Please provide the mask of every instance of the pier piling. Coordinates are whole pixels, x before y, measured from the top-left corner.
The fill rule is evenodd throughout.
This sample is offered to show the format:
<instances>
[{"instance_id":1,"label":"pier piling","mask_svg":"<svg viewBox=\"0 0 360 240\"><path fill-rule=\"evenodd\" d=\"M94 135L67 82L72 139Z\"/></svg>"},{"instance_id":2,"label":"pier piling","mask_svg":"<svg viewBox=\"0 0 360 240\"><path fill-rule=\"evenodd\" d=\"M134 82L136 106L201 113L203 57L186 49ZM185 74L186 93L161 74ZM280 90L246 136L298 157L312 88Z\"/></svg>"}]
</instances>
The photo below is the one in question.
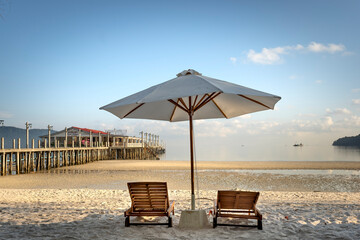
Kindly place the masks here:
<instances>
[{"instance_id":1,"label":"pier piling","mask_svg":"<svg viewBox=\"0 0 360 240\"><path fill-rule=\"evenodd\" d=\"M21 148L21 140L18 138L18 147L14 138L13 142L13 148L9 149L5 149L4 138L1 138L0 159L1 169L0 167L1 175L2 176L18 174L31 173L67 166L84 164L96 161L112 159L122 160L127 159L157 159L157 150L146 143L134 142L126 142L121 145L111 144L108 142L103 145L98 143L99 142L89 144L85 143L85 146L75 146L74 139L70 147L64 147L68 145L64 143L64 146L60 146L59 142L54 142L54 146L50 146L46 138L42 145L39 139L37 148L35 148L35 141L33 138L31 148ZM125 141L129 140L127 137Z\"/></svg>"}]
</instances>

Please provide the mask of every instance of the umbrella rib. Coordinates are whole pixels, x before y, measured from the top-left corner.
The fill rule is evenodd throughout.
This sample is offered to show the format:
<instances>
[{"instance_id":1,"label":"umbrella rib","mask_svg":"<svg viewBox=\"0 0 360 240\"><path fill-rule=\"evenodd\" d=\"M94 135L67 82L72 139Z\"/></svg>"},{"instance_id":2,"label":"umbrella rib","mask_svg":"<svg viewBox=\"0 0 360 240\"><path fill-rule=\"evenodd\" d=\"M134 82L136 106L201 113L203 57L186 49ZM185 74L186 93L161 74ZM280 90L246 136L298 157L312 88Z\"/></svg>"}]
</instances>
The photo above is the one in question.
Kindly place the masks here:
<instances>
[{"instance_id":1,"label":"umbrella rib","mask_svg":"<svg viewBox=\"0 0 360 240\"><path fill-rule=\"evenodd\" d=\"M175 104L170 118L170 120L171 122L175 113L176 107L177 107ZM179 98L176 103L178 104L179 100Z\"/></svg>"},{"instance_id":2,"label":"umbrella rib","mask_svg":"<svg viewBox=\"0 0 360 240\"><path fill-rule=\"evenodd\" d=\"M199 101L194 107L195 110L198 106L199 105L200 105L203 100L207 95L208 97L208 94L204 94L203 96Z\"/></svg>"},{"instance_id":3,"label":"umbrella rib","mask_svg":"<svg viewBox=\"0 0 360 240\"><path fill-rule=\"evenodd\" d=\"M251 98L245 96L240 94L237 95L241 97L242 97L248 100L263 106L269 109L271 109L271 108L260 102Z\"/></svg>"},{"instance_id":4,"label":"umbrella rib","mask_svg":"<svg viewBox=\"0 0 360 240\"><path fill-rule=\"evenodd\" d=\"M227 115L223 112L223 111L213 99L211 100L222 114L224 117L228 119Z\"/></svg>"},{"instance_id":5,"label":"umbrella rib","mask_svg":"<svg viewBox=\"0 0 360 240\"><path fill-rule=\"evenodd\" d=\"M198 96L197 94L194 100L194 102L193 109L196 104L198 97Z\"/></svg>"},{"instance_id":6,"label":"umbrella rib","mask_svg":"<svg viewBox=\"0 0 360 240\"><path fill-rule=\"evenodd\" d=\"M204 98L200 99L203 101L200 101L194 109L194 111L198 110L198 108L200 108L205 104L206 104L208 100L212 97L215 92L211 93L210 95L208 94L203 95L206 97L204 101Z\"/></svg>"},{"instance_id":7,"label":"umbrella rib","mask_svg":"<svg viewBox=\"0 0 360 240\"><path fill-rule=\"evenodd\" d=\"M214 92L208 96L198 107L194 109L194 113L196 111L211 101L219 95L221 94L221 92L215 93L217 92Z\"/></svg>"},{"instance_id":8,"label":"umbrella rib","mask_svg":"<svg viewBox=\"0 0 360 240\"><path fill-rule=\"evenodd\" d=\"M145 104L143 103L142 103L136 107L126 114L123 118L125 118L133 112L139 108L143 105Z\"/></svg>"},{"instance_id":9,"label":"umbrella rib","mask_svg":"<svg viewBox=\"0 0 360 240\"><path fill-rule=\"evenodd\" d=\"M170 102L184 111L188 113L188 110L186 109L182 106L177 103L171 99L167 100Z\"/></svg>"},{"instance_id":10,"label":"umbrella rib","mask_svg":"<svg viewBox=\"0 0 360 240\"><path fill-rule=\"evenodd\" d=\"M191 111L190 110L190 105L188 108L187 106L183 99L181 98L178 99L185 109L187 109L187 112Z\"/></svg>"}]
</instances>

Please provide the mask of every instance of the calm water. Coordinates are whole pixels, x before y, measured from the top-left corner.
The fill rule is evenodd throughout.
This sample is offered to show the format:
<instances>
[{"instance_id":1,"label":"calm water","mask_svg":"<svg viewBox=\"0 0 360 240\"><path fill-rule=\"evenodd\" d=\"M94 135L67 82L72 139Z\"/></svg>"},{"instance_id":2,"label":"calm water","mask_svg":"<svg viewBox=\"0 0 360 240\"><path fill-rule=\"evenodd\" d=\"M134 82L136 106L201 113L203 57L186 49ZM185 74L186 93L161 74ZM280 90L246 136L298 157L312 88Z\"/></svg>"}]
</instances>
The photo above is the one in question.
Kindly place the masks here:
<instances>
[{"instance_id":1,"label":"calm water","mask_svg":"<svg viewBox=\"0 0 360 240\"><path fill-rule=\"evenodd\" d=\"M360 170L312 170L296 169L292 170L286 169L287 170L279 169L281 170L276 169L266 170L267 169L253 170L244 170L240 169L232 170L225 169L227 170L221 170L217 169L215 170L198 170L198 172L212 172L210 171L219 172L224 172L245 173L250 173L261 174L265 173L270 174L294 175L332 175L351 176L355 176L360 177Z\"/></svg>"},{"instance_id":2,"label":"calm water","mask_svg":"<svg viewBox=\"0 0 360 240\"><path fill-rule=\"evenodd\" d=\"M199 161L360 161L360 148L350 148L330 146L305 146L301 147L285 146L278 146L274 147L268 146L240 146L236 148L227 149L223 147L203 149L197 149L196 154L196 159ZM189 149L180 150L174 149L168 149L165 155L161 156L161 159L168 160L189 160Z\"/></svg>"}]
</instances>

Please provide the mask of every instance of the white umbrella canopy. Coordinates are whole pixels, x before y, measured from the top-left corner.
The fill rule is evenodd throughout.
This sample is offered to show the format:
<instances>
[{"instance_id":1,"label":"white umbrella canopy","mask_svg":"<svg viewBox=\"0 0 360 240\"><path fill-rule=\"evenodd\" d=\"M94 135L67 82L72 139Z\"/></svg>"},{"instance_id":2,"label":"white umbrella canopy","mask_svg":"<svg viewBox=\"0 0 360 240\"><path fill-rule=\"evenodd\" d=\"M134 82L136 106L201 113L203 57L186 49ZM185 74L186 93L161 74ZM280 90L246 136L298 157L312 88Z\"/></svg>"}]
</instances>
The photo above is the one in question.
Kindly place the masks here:
<instances>
[{"instance_id":1,"label":"white umbrella canopy","mask_svg":"<svg viewBox=\"0 0 360 240\"><path fill-rule=\"evenodd\" d=\"M177 74L177 77L134 94L99 108L110 112L122 119L125 118L142 119L163 120L173 122L189 120L190 130L190 146L191 168L191 198L192 200L191 207L193 211L195 207L194 182L193 124L193 120L202 119L225 118L230 118L246 114L270 109L274 109L275 104L281 99L281 97L228 82L204 76L195 70L189 69Z\"/></svg>"},{"instance_id":2,"label":"white umbrella canopy","mask_svg":"<svg viewBox=\"0 0 360 240\"><path fill-rule=\"evenodd\" d=\"M204 76L197 72L191 69L178 74L178 77L154 86L99 108L110 112L122 119L127 118L142 119L163 120L173 122L189 120L189 96L191 99L190 107L193 106L193 120L201 119L224 118L230 118L250 113L264 110L273 109L275 104L281 99L280 97L224 81Z\"/></svg>"}]
</instances>

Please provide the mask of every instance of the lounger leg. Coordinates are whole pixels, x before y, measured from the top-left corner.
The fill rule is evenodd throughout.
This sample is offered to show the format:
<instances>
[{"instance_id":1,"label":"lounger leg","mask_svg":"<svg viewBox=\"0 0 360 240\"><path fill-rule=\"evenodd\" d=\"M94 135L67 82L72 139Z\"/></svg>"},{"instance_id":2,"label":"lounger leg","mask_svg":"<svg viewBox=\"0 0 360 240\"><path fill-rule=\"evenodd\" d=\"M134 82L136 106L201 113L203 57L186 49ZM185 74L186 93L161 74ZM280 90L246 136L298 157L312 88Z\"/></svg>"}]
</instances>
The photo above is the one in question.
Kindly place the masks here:
<instances>
[{"instance_id":1,"label":"lounger leg","mask_svg":"<svg viewBox=\"0 0 360 240\"><path fill-rule=\"evenodd\" d=\"M213 228L216 228L217 226L217 217L214 217L213 220Z\"/></svg>"},{"instance_id":2,"label":"lounger leg","mask_svg":"<svg viewBox=\"0 0 360 240\"><path fill-rule=\"evenodd\" d=\"M172 218L170 217L168 217L168 227L172 227Z\"/></svg>"},{"instance_id":3,"label":"lounger leg","mask_svg":"<svg viewBox=\"0 0 360 240\"><path fill-rule=\"evenodd\" d=\"M130 218L128 215L125 220L125 227L130 227Z\"/></svg>"},{"instance_id":4,"label":"lounger leg","mask_svg":"<svg viewBox=\"0 0 360 240\"><path fill-rule=\"evenodd\" d=\"M262 220L258 219L258 227L256 227L260 230L264 229L262 227Z\"/></svg>"}]
</instances>

